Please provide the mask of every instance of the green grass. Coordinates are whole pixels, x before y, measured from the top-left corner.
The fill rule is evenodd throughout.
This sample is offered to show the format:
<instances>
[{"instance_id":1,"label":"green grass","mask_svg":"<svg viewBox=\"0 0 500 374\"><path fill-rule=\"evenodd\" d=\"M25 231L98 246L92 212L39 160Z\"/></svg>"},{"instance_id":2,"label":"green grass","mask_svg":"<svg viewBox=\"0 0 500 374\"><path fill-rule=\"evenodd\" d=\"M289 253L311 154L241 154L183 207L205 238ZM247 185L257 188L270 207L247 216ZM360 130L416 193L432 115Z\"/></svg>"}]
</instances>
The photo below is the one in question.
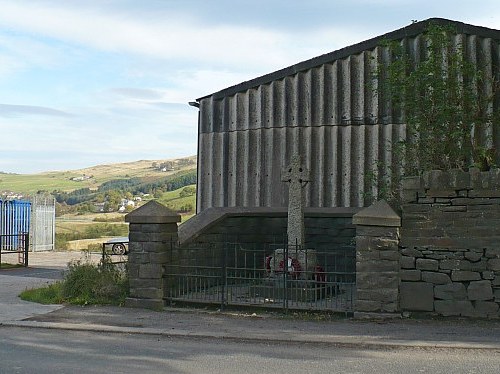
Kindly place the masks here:
<instances>
[{"instance_id":1,"label":"green grass","mask_svg":"<svg viewBox=\"0 0 500 374\"><path fill-rule=\"evenodd\" d=\"M190 196L184 197L180 197L180 193L185 188L183 187L173 191L164 192L160 198L157 201L163 204L169 208L176 211L180 210L182 206L191 205L193 212L196 208L196 195L194 194ZM196 185L190 185L190 187L196 187Z\"/></svg>"},{"instance_id":2,"label":"green grass","mask_svg":"<svg viewBox=\"0 0 500 374\"><path fill-rule=\"evenodd\" d=\"M18 268L23 266L25 265L19 264L3 263L0 264L0 269L5 269Z\"/></svg>"},{"instance_id":3,"label":"green grass","mask_svg":"<svg viewBox=\"0 0 500 374\"><path fill-rule=\"evenodd\" d=\"M61 304L66 301L62 295L62 282L57 282L42 288L33 289L29 289L24 291L19 295L22 300L34 302L47 305L52 304Z\"/></svg>"}]
</instances>

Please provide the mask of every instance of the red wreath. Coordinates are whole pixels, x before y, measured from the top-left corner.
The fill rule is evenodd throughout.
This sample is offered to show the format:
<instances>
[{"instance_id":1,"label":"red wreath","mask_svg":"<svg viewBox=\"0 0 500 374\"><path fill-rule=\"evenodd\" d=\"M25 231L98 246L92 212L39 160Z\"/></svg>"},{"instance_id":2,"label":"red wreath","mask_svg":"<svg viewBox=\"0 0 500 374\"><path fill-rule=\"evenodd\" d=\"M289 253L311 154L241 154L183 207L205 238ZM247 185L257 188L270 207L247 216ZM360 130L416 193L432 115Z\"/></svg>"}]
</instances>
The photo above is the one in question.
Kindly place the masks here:
<instances>
[{"instance_id":1,"label":"red wreath","mask_svg":"<svg viewBox=\"0 0 500 374\"><path fill-rule=\"evenodd\" d=\"M318 283L323 284L321 283L326 283L326 274L324 270L320 265L316 265L314 270L313 279Z\"/></svg>"},{"instance_id":2,"label":"red wreath","mask_svg":"<svg viewBox=\"0 0 500 374\"><path fill-rule=\"evenodd\" d=\"M266 256L265 259L265 269L267 274L270 274L271 272L271 262L273 258L272 256Z\"/></svg>"},{"instance_id":3,"label":"red wreath","mask_svg":"<svg viewBox=\"0 0 500 374\"><path fill-rule=\"evenodd\" d=\"M289 275L294 279L298 278L302 270L300 262L296 259L294 258L290 258L291 260L291 270L288 270L288 257L285 257L284 259L279 262L278 268L277 272L284 272L285 270L285 260L286 262L286 270Z\"/></svg>"}]
</instances>

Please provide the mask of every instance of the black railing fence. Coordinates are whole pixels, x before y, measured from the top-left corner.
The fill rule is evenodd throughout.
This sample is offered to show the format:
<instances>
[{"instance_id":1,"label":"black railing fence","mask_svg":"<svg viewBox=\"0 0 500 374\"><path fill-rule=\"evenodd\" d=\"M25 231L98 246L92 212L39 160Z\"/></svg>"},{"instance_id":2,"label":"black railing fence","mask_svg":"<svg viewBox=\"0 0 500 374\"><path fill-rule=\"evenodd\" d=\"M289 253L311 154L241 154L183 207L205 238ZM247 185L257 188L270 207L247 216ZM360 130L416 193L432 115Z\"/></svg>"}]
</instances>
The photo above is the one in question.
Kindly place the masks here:
<instances>
[{"instance_id":1,"label":"black railing fence","mask_svg":"<svg viewBox=\"0 0 500 374\"><path fill-rule=\"evenodd\" d=\"M166 303L170 305L178 303L203 303L216 304L223 308L230 305L272 308L340 312L352 313L355 296L355 252L353 247L343 247L319 251L294 245L274 244L253 244L231 242L184 246L175 245L165 269L164 279Z\"/></svg>"},{"instance_id":2,"label":"black railing fence","mask_svg":"<svg viewBox=\"0 0 500 374\"><path fill-rule=\"evenodd\" d=\"M29 233L20 233L18 234L0 234L0 268L2 264L17 265L22 265L26 267L28 266L29 240Z\"/></svg>"}]
</instances>

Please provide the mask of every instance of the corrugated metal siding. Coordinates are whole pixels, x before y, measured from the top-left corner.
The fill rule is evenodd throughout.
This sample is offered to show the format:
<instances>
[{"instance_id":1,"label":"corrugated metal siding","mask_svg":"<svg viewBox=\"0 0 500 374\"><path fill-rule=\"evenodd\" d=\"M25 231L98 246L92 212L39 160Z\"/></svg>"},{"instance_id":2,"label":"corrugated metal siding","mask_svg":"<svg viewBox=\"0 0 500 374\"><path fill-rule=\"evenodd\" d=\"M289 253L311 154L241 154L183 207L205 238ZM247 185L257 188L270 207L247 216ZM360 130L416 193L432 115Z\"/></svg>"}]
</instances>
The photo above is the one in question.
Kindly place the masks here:
<instances>
[{"instance_id":1,"label":"corrugated metal siding","mask_svg":"<svg viewBox=\"0 0 500 374\"><path fill-rule=\"evenodd\" d=\"M280 180L281 171L297 147L311 173L311 181L305 189L307 207L361 207L369 203L368 194L377 196L377 188L366 182L370 175L379 174L395 163L393 159L392 144L405 137L405 128L400 113L395 113L387 101L373 94L378 84L373 79L378 63L390 60L389 51L383 46L323 64L216 100L212 95L200 100L198 196L198 212L210 207L239 206L250 207L265 206L269 207L286 206L288 187ZM468 58L484 67L489 74L499 75L500 48L498 40L462 34L456 36L456 42L464 45ZM417 61L425 48L420 35L401 41ZM500 134L494 133L492 142L500 150ZM500 110L499 97L491 110ZM490 93L492 87L484 87ZM486 133L480 136L487 139Z\"/></svg>"}]
</instances>

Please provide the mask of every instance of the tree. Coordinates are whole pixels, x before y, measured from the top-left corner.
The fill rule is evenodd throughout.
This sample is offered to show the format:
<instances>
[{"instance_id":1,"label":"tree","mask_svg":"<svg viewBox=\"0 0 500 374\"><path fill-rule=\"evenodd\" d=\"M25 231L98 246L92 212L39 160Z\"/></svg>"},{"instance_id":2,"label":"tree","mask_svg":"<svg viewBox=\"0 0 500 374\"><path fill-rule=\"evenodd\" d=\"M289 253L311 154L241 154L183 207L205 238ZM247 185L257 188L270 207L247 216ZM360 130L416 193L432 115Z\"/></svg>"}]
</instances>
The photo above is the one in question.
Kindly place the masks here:
<instances>
[{"instance_id":1,"label":"tree","mask_svg":"<svg viewBox=\"0 0 500 374\"><path fill-rule=\"evenodd\" d=\"M196 192L196 187L194 186L186 186L180 191L179 196L180 197L182 198L194 195Z\"/></svg>"}]
</instances>

